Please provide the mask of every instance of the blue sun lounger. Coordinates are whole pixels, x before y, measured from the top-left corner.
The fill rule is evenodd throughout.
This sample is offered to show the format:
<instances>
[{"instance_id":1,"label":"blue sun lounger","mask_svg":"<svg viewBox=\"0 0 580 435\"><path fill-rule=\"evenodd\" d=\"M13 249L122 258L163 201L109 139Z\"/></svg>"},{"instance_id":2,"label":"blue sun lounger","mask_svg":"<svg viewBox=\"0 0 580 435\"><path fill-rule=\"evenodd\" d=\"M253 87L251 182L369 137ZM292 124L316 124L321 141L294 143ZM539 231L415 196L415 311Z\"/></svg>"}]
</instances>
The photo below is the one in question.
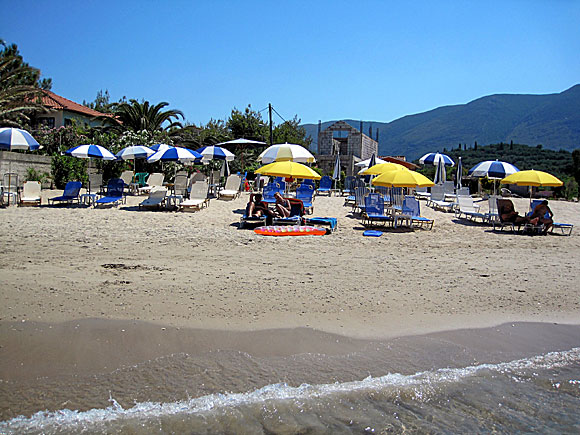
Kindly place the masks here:
<instances>
[{"instance_id":1,"label":"blue sun lounger","mask_svg":"<svg viewBox=\"0 0 580 435\"><path fill-rule=\"evenodd\" d=\"M317 194L326 193L330 196L331 195L332 181L331 177L327 176L323 176L320 180L319 187L316 191Z\"/></svg>"},{"instance_id":2,"label":"blue sun lounger","mask_svg":"<svg viewBox=\"0 0 580 435\"><path fill-rule=\"evenodd\" d=\"M302 200L305 210L308 214L312 214L313 210L313 206L312 201L313 199L314 189L312 185L301 184L296 191L296 198Z\"/></svg>"},{"instance_id":3,"label":"blue sun lounger","mask_svg":"<svg viewBox=\"0 0 580 435\"><path fill-rule=\"evenodd\" d=\"M361 212L362 220L361 222L363 226L368 227L376 226L378 224L384 226L388 223L393 224L394 220L393 216L385 214L384 200L380 194L376 193L369 193L364 199L365 206L363 211Z\"/></svg>"},{"instance_id":4,"label":"blue sun lounger","mask_svg":"<svg viewBox=\"0 0 580 435\"><path fill-rule=\"evenodd\" d=\"M64 190L63 195L56 197L48 199L49 203L52 202L64 202L70 204L74 202L79 203L79 194L83 184L79 181L69 181L65 186Z\"/></svg>"},{"instance_id":5,"label":"blue sun lounger","mask_svg":"<svg viewBox=\"0 0 580 435\"><path fill-rule=\"evenodd\" d=\"M123 180L119 178L114 179L108 181L107 191L105 196L97 200L95 205L101 205L106 204L117 205L124 201L124 197L123 193L125 184Z\"/></svg>"}]
</instances>

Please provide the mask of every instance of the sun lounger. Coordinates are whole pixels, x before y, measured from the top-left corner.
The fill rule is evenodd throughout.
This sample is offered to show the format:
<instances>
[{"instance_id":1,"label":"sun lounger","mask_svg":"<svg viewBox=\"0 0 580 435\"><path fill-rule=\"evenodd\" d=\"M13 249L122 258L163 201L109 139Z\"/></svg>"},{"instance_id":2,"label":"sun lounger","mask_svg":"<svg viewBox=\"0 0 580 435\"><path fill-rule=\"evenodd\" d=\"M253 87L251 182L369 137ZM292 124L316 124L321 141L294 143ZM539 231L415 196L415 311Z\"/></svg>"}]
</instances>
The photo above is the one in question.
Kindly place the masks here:
<instances>
[{"instance_id":1,"label":"sun lounger","mask_svg":"<svg viewBox=\"0 0 580 435\"><path fill-rule=\"evenodd\" d=\"M485 215L485 219L488 224L492 224L495 222L499 222L499 218L498 214L497 203L498 196L491 195L488 199L488 211Z\"/></svg>"},{"instance_id":2,"label":"sun lounger","mask_svg":"<svg viewBox=\"0 0 580 435\"><path fill-rule=\"evenodd\" d=\"M267 184L263 189L263 196L262 201L268 204L274 204L276 201L275 196L274 198L275 193L279 192L279 189L276 182L274 182Z\"/></svg>"},{"instance_id":3,"label":"sun lounger","mask_svg":"<svg viewBox=\"0 0 580 435\"><path fill-rule=\"evenodd\" d=\"M140 203L138 207L141 209L142 207L147 208L160 208L163 206L167 193L167 188L158 186L152 189L149 194L149 197Z\"/></svg>"},{"instance_id":4,"label":"sun lounger","mask_svg":"<svg viewBox=\"0 0 580 435\"><path fill-rule=\"evenodd\" d=\"M164 179L164 174L160 173L151 173L147 179L147 185L142 187L138 188L138 192L139 194L144 193L149 193L155 187L163 187Z\"/></svg>"},{"instance_id":5,"label":"sun lounger","mask_svg":"<svg viewBox=\"0 0 580 435\"><path fill-rule=\"evenodd\" d=\"M79 203L79 197L80 191L82 187L82 183L79 181L69 181L66 185L64 190L63 195L48 199L49 203L52 202L54 205L54 202L66 203L71 204L75 202Z\"/></svg>"},{"instance_id":6,"label":"sun lounger","mask_svg":"<svg viewBox=\"0 0 580 435\"><path fill-rule=\"evenodd\" d=\"M427 200L427 205L434 209L448 212L453 211L454 207L455 207L455 203L446 201L444 199L445 197L445 193L442 186L438 185L434 185L436 186L431 187L431 197Z\"/></svg>"},{"instance_id":7,"label":"sun lounger","mask_svg":"<svg viewBox=\"0 0 580 435\"><path fill-rule=\"evenodd\" d=\"M364 213L366 205L365 201L365 197L369 194L369 189L365 187L356 187L355 190L355 201L353 205L353 211L354 213L358 209L360 213Z\"/></svg>"},{"instance_id":8,"label":"sun lounger","mask_svg":"<svg viewBox=\"0 0 580 435\"><path fill-rule=\"evenodd\" d=\"M305 211L302 201L298 199L294 198L286 198L290 203L290 216L286 217L276 217L272 220L274 225L301 225L302 221Z\"/></svg>"},{"instance_id":9,"label":"sun lounger","mask_svg":"<svg viewBox=\"0 0 580 435\"><path fill-rule=\"evenodd\" d=\"M319 195L319 194L326 193L330 196L332 192L331 187L332 189L332 178L328 176L323 176L320 180L318 189L316 189L316 194Z\"/></svg>"},{"instance_id":10,"label":"sun lounger","mask_svg":"<svg viewBox=\"0 0 580 435\"><path fill-rule=\"evenodd\" d=\"M550 230L550 234L554 232L554 230L558 230L561 231L562 235L565 235L570 236L572 232L574 226L573 224L559 223L554 222Z\"/></svg>"},{"instance_id":11,"label":"sun lounger","mask_svg":"<svg viewBox=\"0 0 580 435\"><path fill-rule=\"evenodd\" d=\"M305 217L303 220L305 225L328 226L331 232L335 231L337 224L337 218L329 217Z\"/></svg>"},{"instance_id":12,"label":"sun lounger","mask_svg":"<svg viewBox=\"0 0 580 435\"><path fill-rule=\"evenodd\" d=\"M512 232L522 232L522 226L524 231L529 234L532 233L537 233L543 231L543 225L537 225L527 224L524 222L517 223L509 221L505 221L502 217L505 213L505 211L509 204L511 209L513 209L513 204L511 200L498 198L497 203L499 222L493 222L493 229L494 231L499 228L502 232L504 228L510 228Z\"/></svg>"},{"instance_id":13,"label":"sun lounger","mask_svg":"<svg viewBox=\"0 0 580 435\"><path fill-rule=\"evenodd\" d=\"M415 195L417 199L423 199L427 200L430 199L431 195L428 191L428 188L426 187L417 187L415 190Z\"/></svg>"},{"instance_id":14,"label":"sun lounger","mask_svg":"<svg viewBox=\"0 0 580 435\"><path fill-rule=\"evenodd\" d=\"M479 212L479 205L474 204L472 196L461 196L457 196L457 207L455 210L455 217L459 219L465 219L473 221L480 219L483 223L486 219L486 215Z\"/></svg>"},{"instance_id":15,"label":"sun lounger","mask_svg":"<svg viewBox=\"0 0 580 435\"><path fill-rule=\"evenodd\" d=\"M238 175L231 174L233 175L228 176L224 189L220 190L218 193L218 199L236 199L240 195L241 177Z\"/></svg>"},{"instance_id":16,"label":"sun lounger","mask_svg":"<svg viewBox=\"0 0 580 435\"><path fill-rule=\"evenodd\" d=\"M209 205L209 201L208 197L209 187L206 181L199 181L191 185L190 198L182 202L181 202L179 206L181 210L200 210L205 207Z\"/></svg>"},{"instance_id":17,"label":"sun lounger","mask_svg":"<svg viewBox=\"0 0 580 435\"><path fill-rule=\"evenodd\" d=\"M424 228L431 230L434 224L434 220L421 216L420 210L420 206L419 202L415 197L411 196L406 196L403 202L402 211L402 215L410 216L410 225L413 226L414 224L419 227Z\"/></svg>"},{"instance_id":18,"label":"sun lounger","mask_svg":"<svg viewBox=\"0 0 580 435\"><path fill-rule=\"evenodd\" d=\"M341 195L345 195L350 196L352 192L353 194L354 192L353 187L353 183L356 177L352 176L347 176L344 183L344 187L341 192Z\"/></svg>"},{"instance_id":19,"label":"sun lounger","mask_svg":"<svg viewBox=\"0 0 580 435\"><path fill-rule=\"evenodd\" d=\"M364 199L365 205L364 209L361 213L361 224L366 227L371 227L379 225L384 226L389 223L390 224L394 224L394 217L385 213L384 201L380 194L376 193L369 193Z\"/></svg>"},{"instance_id":20,"label":"sun lounger","mask_svg":"<svg viewBox=\"0 0 580 435\"><path fill-rule=\"evenodd\" d=\"M312 185L301 184L296 191L296 198L302 201L305 209L308 214L313 214L313 198L314 190Z\"/></svg>"},{"instance_id":21,"label":"sun lounger","mask_svg":"<svg viewBox=\"0 0 580 435\"><path fill-rule=\"evenodd\" d=\"M26 181L23 186L23 190L20 199L20 205L41 205L41 186L40 182L36 181Z\"/></svg>"},{"instance_id":22,"label":"sun lounger","mask_svg":"<svg viewBox=\"0 0 580 435\"><path fill-rule=\"evenodd\" d=\"M102 197L96 200L95 206L100 205L117 205L124 201L124 181L119 178L109 180L105 196Z\"/></svg>"}]
</instances>

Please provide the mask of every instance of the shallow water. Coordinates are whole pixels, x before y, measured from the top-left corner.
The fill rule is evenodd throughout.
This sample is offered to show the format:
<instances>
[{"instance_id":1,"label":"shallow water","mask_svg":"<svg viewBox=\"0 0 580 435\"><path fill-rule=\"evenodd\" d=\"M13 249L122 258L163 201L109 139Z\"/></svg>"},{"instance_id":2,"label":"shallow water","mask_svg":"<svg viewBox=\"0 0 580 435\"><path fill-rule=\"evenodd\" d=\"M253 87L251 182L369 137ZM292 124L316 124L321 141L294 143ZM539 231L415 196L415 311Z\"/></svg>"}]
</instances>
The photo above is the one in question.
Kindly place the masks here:
<instances>
[{"instance_id":1,"label":"shallow water","mask_svg":"<svg viewBox=\"0 0 580 435\"><path fill-rule=\"evenodd\" d=\"M38 382L1 382L0 393L5 400L2 413L7 417L0 425L1 433L76 433L80 432L147 433L154 431L182 433L374 433L417 431L426 432L503 432L540 431L544 433L579 433L580 427L580 347L508 361L457 366L450 354L451 368L434 368L413 372L410 362L408 374L391 372L392 356L388 345L374 345L373 349L336 356L306 354L283 358L256 358L241 352L211 352L202 356L175 354L102 375L47 379L41 389ZM400 354L398 364L409 356Z\"/></svg>"}]
</instances>

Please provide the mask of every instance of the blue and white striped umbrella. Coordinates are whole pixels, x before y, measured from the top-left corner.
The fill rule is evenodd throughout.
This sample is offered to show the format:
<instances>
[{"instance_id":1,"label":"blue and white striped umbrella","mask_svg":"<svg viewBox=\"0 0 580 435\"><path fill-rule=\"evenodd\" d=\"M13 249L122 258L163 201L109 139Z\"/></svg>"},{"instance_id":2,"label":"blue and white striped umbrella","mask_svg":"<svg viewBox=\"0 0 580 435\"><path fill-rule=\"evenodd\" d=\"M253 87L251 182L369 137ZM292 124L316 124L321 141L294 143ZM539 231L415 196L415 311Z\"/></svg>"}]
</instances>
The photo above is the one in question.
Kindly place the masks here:
<instances>
[{"instance_id":1,"label":"blue and white striped umbrella","mask_svg":"<svg viewBox=\"0 0 580 435\"><path fill-rule=\"evenodd\" d=\"M444 160L440 159L437 164L436 167L436 171L434 179L434 184L438 185L442 185L446 180L446 172L445 167Z\"/></svg>"},{"instance_id":2,"label":"blue and white striped umbrella","mask_svg":"<svg viewBox=\"0 0 580 435\"><path fill-rule=\"evenodd\" d=\"M160 161L187 162L202 159L203 156L195 151L191 150L181 147L174 147L159 151L147 158L148 162L152 163Z\"/></svg>"},{"instance_id":3,"label":"blue and white striped umbrella","mask_svg":"<svg viewBox=\"0 0 580 435\"><path fill-rule=\"evenodd\" d=\"M456 175L455 184L455 188L458 190L462 188L462 160L460 156L458 159Z\"/></svg>"},{"instance_id":4,"label":"blue and white striped umbrella","mask_svg":"<svg viewBox=\"0 0 580 435\"><path fill-rule=\"evenodd\" d=\"M141 145L136 145L134 146L130 146L123 149L116 154L117 159L122 160L132 160L137 159L146 158L150 156L156 152L151 149Z\"/></svg>"},{"instance_id":5,"label":"blue and white striped umbrella","mask_svg":"<svg viewBox=\"0 0 580 435\"><path fill-rule=\"evenodd\" d=\"M155 152L157 152L161 150L165 150L173 147L174 146L162 143L158 143L148 148L152 149Z\"/></svg>"},{"instance_id":6,"label":"blue and white striped umbrella","mask_svg":"<svg viewBox=\"0 0 580 435\"><path fill-rule=\"evenodd\" d=\"M235 155L226 149L218 146L208 146L202 147L195 151L202 155L204 160L212 160L216 159L230 161L234 160Z\"/></svg>"},{"instance_id":7,"label":"blue and white striped umbrella","mask_svg":"<svg viewBox=\"0 0 580 435\"><path fill-rule=\"evenodd\" d=\"M518 168L511 164L506 162L495 160L497 161L486 161L479 163L473 167L468 171L468 176L479 177L487 177L493 179L502 179L514 173L519 172Z\"/></svg>"},{"instance_id":8,"label":"blue and white striped umbrella","mask_svg":"<svg viewBox=\"0 0 580 435\"><path fill-rule=\"evenodd\" d=\"M106 160L116 160L115 155L105 148L99 145L91 144L86 144L77 146L65 151L65 154L68 155L79 158L85 158L87 159L94 158Z\"/></svg>"},{"instance_id":9,"label":"blue and white striped umbrella","mask_svg":"<svg viewBox=\"0 0 580 435\"><path fill-rule=\"evenodd\" d=\"M428 153L419 159L420 164L431 164L437 166L440 160L443 160L444 164L448 166L454 166L454 161L448 156L444 154L438 153Z\"/></svg>"},{"instance_id":10,"label":"blue and white striped umbrella","mask_svg":"<svg viewBox=\"0 0 580 435\"><path fill-rule=\"evenodd\" d=\"M25 130L14 128L0 128L0 149L7 150L12 150L16 149L21 150L38 150L40 146L38 142L34 139L30 133Z\"/></svg>"}]
</instances>

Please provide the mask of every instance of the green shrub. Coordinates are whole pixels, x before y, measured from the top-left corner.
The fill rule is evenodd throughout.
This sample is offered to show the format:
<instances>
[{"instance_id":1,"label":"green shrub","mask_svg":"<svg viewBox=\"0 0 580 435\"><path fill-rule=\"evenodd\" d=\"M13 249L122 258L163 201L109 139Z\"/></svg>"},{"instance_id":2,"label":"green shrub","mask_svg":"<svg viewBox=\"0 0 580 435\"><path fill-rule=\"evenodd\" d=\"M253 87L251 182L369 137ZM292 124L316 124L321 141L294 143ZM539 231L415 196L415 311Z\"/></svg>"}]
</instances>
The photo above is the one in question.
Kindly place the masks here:
<instances>
[{"instance_id":1,"label":"green shrub","mask_svg":"<svg viewBox=\"0 0 580 435\"><path fill-rule=\"evenodd\" d=\"M41 183L44 183L50 176L50 174L43 172L37 171L34 167L33 169L32 167L27 169L26 181L37 181Z\"/></svg>"},{"instance_id":2,"label":"green shrub","mask_svg":"<svg viewBox=\"0 0 580 435\"><path fill-rule=\"evenodd\" d=\"M86 167L86 160L62 155L53 155L51 163L53 178L56 188L63 189L68 181L79 181L86 183L87 179L88 179Z\"/></svg>"}]
</instances>

